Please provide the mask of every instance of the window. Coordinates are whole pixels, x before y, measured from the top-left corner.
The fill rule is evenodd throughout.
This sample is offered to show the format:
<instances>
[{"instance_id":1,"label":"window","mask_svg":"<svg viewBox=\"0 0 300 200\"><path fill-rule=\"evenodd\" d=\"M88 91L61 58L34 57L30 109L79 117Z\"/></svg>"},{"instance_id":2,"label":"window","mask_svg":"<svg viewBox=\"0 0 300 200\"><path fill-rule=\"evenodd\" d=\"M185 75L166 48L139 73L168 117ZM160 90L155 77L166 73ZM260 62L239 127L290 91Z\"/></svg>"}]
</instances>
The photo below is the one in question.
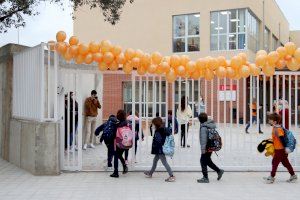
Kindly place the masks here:
<instances>
[{"instance_id":1,"label":"window","mask_svg":"<svg viewBox=\"0 0 300 200\"><path fill-rule=\"evenodd\" d=\"M155 113L159 112L159 81L155 81L154 88L155 93L153 95L153 82L151 81L148 82L148 101L146 101L146 81L142 81L142 95L141 102L142 108L140 112L139 107L139 81L136 81L135 86L135 109L143 119L144 118L146 117L146 106L148 103L148 116L155 116ZM128 82L123 82L123 93L124 109L126 113L129 113L132 109L132 82L130 81ZM161 106L162 117L165 117L166 109L166 95L165 89L166 91L166 85L165 81L162 81Z\"/></svg>"},{"instance_id":2,"label":"window","mask_svg":"<svg viewBox=\"0 0 300 200\"><path fill-rule=\"evenodd\" d=\"M266 51L270 51L270 30L266 27L265 26L264 33L264 48Z\"/></svg>"},{"instance_id":3,"label":"window","mask_svg":"<svg viewBox=\"0 0 300 200\"><path fill-rule=\"evenodd\" d=\"M272 48L274 52L277 48L278 46L278 40L276 36L274 35L272 35Z\"/></svg>"},{"instance_id":4,"label":"window","mask_svg":"<svg viewBox=\"0 0 300 200\"><path fill-rule=\"evenodd\" d=\"M211 12L211 46L211 50L229 50L246 49L246 40L245 15L246 9L236 9L238 10L219 11L215 12Z\"/></svg>"},{"instance_id":5,"label":"window","mask_svg":"<svg viewBox=\"0 0 300 200\"><path fill-rule=\"evenodd\" d=\"M248 48L251 50L255 52L258 50L259 46L259 22L258 20L250 10L247 10L247 28L248 44Z\"/></svg>"},{"instance_id":6,"label":"window","mask_svg":"<svg viewBox=\"0 0 300 200\"><path fill-rule=\"evenodd\" d=\"M200 49L200 38L199 31L200 15L199 13L197 14L183 15L173 16L173 52L188 52L199 51Z\"/></svg>"}]
</instances>

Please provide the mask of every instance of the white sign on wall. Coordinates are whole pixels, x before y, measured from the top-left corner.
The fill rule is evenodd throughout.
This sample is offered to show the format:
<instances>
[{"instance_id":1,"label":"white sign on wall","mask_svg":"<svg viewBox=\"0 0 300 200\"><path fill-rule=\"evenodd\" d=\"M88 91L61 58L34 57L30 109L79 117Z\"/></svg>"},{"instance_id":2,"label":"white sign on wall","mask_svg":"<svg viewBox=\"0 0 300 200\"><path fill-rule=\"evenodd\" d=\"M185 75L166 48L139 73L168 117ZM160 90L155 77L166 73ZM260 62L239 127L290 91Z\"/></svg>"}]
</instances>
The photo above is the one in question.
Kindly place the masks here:
<instances>
[{"instance_id":1,"label":"white sign on wall","mask_svg":"<svg viewBox=\"0 0 300 200\"><path fill-rule=\"evenodd\" d=\"M230 88L230 85L219 85L219 91L218 93L219 101L236 101L236 92L237 88L236 85L232 85L232 88Z\"/></svg>"}]
</instances>

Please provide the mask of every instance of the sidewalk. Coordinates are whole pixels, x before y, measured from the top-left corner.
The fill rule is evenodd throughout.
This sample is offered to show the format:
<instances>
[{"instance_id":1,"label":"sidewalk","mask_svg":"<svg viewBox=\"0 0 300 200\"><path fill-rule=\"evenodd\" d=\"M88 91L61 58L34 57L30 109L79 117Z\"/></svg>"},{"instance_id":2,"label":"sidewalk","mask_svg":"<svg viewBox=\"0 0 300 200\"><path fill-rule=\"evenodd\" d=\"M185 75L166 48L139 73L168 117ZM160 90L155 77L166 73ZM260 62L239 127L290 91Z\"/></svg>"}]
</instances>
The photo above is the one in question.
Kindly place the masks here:
<instances>
[{"instance_id":1,"label":"sidewalk","mask_svg":"<svg viewBox=\"0 0 300 200\"><path fill-rule=\"evenodd\" d=\"M177 200L203 200L207 199L238 200L251 200L255 199L264 200L281 200L286 199L290 200L299 199L300 195L300 181L293 184L286 183L285 180L289 177L289 173L279 173L275 184L271 185L265 184L261 177L268 175L268 173L225 173L221 181L216 181L216 175L212 173L209 174L211 182L210 184L200 184L196 183L196 179L200 177L200 173L176 173L177 182L173 183L165 183L163 179L167 177L167 173L156 173L152 179L145 179L142 173L130 173L117 179L110 178L108 172L97 172L65 173L59 176L34 176L0 159L0 200L7 200L9 199L14 200L64 200L93 199L110 200L114 199L123 200L129 199L134 200L140 199L145 200L164 200L168 199Z\"/></svg>"}]
</instances>

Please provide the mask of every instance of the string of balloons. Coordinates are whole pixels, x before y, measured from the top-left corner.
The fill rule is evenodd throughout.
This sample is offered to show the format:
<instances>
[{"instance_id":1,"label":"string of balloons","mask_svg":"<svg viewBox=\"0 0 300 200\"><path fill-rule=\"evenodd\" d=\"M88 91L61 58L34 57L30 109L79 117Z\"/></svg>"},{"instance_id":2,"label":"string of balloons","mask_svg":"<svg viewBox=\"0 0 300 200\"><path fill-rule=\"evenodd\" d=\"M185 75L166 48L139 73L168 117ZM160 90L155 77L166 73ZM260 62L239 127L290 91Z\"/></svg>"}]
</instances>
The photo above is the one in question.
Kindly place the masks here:
<instances>
[{"instance_id":1,"label":"string of balloons","mask_svg":"<svg viewBox=\"0 0 300 200\"><path fill-rule=\"evenodd\" d=\"M297 71L300 67L300 48L297 48L295 44L291 42L286 43L284 46L278 47L276 51L272 51L268 54L265 50L261 50L256 53L255 63L249 63L246 53L240 53L227 61L223 55L215 58L210 56L193 61L186 55L180 55L163 56L160 52L146 53L141 50L137 49L128 48L123 51L122 47L118 45L114 45L108 40L104 40L99 43L95 42L91 42L87 45L79 42L79 39L75 36L70 37L68 42L66 42L67 35L63 30L56 33L56 41L48 41L49 50L57 51L66 61L74 60L76 64L86 64L97 63L99 71L104 71L108 70L115 71L122 69L125 74L131 74L135 68L139 75L151 74L164 75L168 82L174 82L178 77L195 79L204 78L209 81L216 77L234 79L246 78L250 76L258 76L262 73L268 76L273 76L276 69L283 69L286 67L292 71Z\"/></svg>"}]
</instances>

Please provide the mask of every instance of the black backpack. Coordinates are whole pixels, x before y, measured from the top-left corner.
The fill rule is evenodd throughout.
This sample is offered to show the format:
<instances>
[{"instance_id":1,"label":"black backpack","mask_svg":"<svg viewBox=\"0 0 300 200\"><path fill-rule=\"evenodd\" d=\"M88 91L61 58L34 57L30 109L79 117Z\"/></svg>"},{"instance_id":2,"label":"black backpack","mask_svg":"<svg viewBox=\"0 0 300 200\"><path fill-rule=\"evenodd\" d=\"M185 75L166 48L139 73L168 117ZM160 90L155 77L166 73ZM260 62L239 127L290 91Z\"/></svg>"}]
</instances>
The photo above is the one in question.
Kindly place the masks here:
<instances>
[{"instance_id":1,"label":"black backpack","mask_svg":"<svg viewBox=\"0 0 300 200\"><path fill-rule=\"evenodd\" d=\"M214 152L221 150L222 146L222 139L217 130L216 129L212 129L205 126L202 127L206 127L208 131L208 137L207 144L206 149L207 147L207 151L211 152L216 151Z\"/></svg>"}]
</instances>

